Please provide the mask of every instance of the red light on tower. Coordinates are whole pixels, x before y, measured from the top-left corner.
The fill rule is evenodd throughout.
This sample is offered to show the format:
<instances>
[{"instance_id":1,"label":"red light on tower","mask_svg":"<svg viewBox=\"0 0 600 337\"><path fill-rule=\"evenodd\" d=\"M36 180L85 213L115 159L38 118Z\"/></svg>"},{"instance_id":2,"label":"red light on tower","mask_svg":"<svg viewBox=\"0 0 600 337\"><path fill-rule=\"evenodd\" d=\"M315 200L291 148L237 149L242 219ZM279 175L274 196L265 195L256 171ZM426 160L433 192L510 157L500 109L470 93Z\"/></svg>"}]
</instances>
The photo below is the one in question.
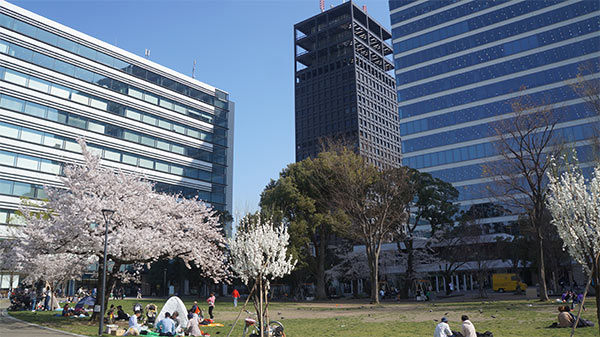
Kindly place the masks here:
<instances>
[{"instance_id":1,"label":"red light on tower","mask_svg":"<svg viewBox=\"0 0 600 337\"><path fill-rule=\"evenodd\" d=\"M325 7L325 3L324 0L320 0L320 8L321 12L324 12Z\"/></svg>"}]
</instances>

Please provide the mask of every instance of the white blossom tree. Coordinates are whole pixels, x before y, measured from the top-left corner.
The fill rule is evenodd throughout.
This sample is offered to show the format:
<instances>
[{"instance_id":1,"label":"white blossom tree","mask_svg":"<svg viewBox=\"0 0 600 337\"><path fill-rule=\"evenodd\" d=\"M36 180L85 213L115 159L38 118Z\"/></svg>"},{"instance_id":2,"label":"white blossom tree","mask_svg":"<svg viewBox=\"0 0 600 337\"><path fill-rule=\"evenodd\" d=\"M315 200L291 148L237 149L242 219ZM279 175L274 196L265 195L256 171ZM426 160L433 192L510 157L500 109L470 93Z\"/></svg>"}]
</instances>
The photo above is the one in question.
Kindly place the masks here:
<instances>
[{"instance_id":1,"label":"white blossom tree","mask_svg":"<svg viewBox=\"0 0 600 337\"><path fill-rule=\"evenodd\" d=\"M569 253L583 268L587 275L594 284L596 296L597 316L600 323L600 267L599 263L600 251L600 166L597 166L594 170L592 179L587 183L581 172L573 166L559 176L549 175L550 183L550 195L548 199L548 207L553 217L552 222L556 227L560 236L563 240L565 248Z\"/></svg>"},{"instance_id":2,"label":"white blossom tree","mask_svg":"<svg viewBox=\"0 0 600 337\"><path fill-rule=\"evenodd\" d=\"M288 253L289 235L285 226L278 224L273 224L270 220L262 221L261 217L246 216L240 222L239 230L230 242L231 268L249 289L254 289L253 301L257 313L259 330L264 336L265 322L268 322L268 304L267 299L271 281L285 276L291 273L296 263Z\"/></svg>"},{"instance_id":3,"label":"white blossom tree","mask_svg":"<svg viewBox=\"0 0 600 337\"><path fill-rule=\"evenodd\" d=\"M186 199L181 196L155 192L153 183L138 174L128 173L103 166L99 157L88 151L84 141L80 139L84 163L65 166L62 181L66 188L45 188L48 200L35 203L31 201L24 202L21 210L26 226L20 226L14 234L14 240L5 240L4 252L12 251L13 264L29 271L32 279L48 278L55 279L65 279L77 277L93 262L99 262L98 276L102 274L104 267L101 262L103 258L105 225L102 209L109 209L114 211L108 230L107 255L108 259L107 278L107 289L111 289L115 282L122 277L121 265L147 265L160 259L181 258L188 268L193 264L202 270L205 276L217 282L228 276L224 253L226 242L215 211L196 198ZM100 294L102 284L98 281L98 289ZM109 292L104 294L107 301Z\"/></svg>"}]
</instances>

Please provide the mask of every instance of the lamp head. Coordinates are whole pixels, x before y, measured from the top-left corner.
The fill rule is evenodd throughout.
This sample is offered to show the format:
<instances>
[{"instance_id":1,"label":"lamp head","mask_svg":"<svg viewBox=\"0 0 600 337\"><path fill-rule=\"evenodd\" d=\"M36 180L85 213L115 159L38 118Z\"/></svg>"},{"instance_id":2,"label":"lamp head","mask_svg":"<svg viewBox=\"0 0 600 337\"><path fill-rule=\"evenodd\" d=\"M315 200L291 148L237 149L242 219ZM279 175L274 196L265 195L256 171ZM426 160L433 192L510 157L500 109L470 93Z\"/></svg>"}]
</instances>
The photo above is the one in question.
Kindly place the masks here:
<instances>
[{"instance_id":1,"label":"lamp head","mask_svg":"<svg viewBox=\"0 0 600 337\"><path fill-rule=\"evenodd\" d=\"M105 220L110 220L115 212L114 210L108 209L103 209L102 211L103 217L104 215Z\"/></svg>"}]
</instances>

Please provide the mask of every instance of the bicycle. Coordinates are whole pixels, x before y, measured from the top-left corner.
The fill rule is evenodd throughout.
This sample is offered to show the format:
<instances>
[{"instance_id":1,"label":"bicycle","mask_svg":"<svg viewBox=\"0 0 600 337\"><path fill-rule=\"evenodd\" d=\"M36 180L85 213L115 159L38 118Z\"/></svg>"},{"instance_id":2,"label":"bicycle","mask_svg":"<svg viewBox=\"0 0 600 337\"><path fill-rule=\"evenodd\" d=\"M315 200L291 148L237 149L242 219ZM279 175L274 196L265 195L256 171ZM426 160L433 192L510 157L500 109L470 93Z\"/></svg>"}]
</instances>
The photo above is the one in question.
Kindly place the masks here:
<instances>
[{"instance_id":1,"label":"bicycle","mask_svg":"<svg viewBox=\"0 0 600 337\"><path fill-rule=\"evenodd\" d=\"M264 330L268 334L265 336L274 337L285 337L284 328L283 324L278 321L269 321L268 325L266 325ZM260 337L259 330L257 326L257 320L251 317L247 317L245 320L245 324L242 337ZM250 315L255 316L256 315L246 310L243 310ZM250 333L248 336L248 331Z\"/></svg>"}]
</instances>

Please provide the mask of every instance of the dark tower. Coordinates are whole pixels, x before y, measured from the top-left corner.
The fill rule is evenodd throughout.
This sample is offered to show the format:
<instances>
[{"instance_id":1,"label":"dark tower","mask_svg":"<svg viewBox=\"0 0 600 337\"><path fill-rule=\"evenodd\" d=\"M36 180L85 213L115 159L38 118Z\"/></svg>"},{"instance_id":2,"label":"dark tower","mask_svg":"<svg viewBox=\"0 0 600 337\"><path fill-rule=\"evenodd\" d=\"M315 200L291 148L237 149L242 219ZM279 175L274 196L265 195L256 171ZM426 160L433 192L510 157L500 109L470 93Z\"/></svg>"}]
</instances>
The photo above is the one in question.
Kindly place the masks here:
<instances>
[{"instance_id":1,"label":"dark tower","mask_svg":"<svg viewBox=\"0 0 600 337\"><path fill-rule=\"evenodd\" d=\"M326 139L341 140L350 144L371 163L381 168L399 166L401 157L397 103L394 77L390 73L393 69L393 63L385 57L393 53L392 49L386 41L391 39L391 34L365 12L350 1L294 25L295 55L295 97L296 161L316 156L321 149L322 142Z\"/></svg>"}]
</instances>

